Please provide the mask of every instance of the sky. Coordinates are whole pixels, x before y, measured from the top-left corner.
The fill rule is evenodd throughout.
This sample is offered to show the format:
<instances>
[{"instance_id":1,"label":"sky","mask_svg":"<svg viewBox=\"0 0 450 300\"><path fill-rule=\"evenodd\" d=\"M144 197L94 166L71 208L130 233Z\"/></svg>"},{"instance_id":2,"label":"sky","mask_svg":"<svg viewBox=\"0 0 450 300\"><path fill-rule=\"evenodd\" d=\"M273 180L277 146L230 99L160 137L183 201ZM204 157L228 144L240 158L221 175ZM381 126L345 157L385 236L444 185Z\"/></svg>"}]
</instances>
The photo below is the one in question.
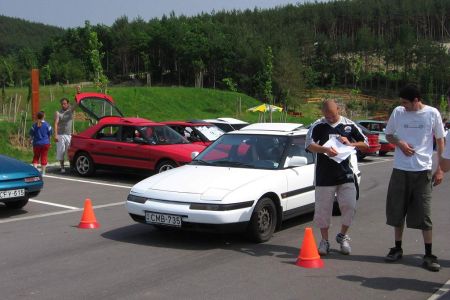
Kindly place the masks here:
<instances>
[{"instance_id":1,"label":"sky","mask_svg":"<svg viewBox=\"0 0 450 300\"><path fill-rule=\"evenodd\" d=\"M272 8L289 4L300 4L306 2L311 2L314 0L196 0L0 0L0 15L19 18L27 20L65 28L76 27L83 27L86 20L90 21L91 25L102 24L109 26L113 24L116 19L122 16L127 16L130 21L138 17L140 17L147 21L153 18L161 18L164 14L169 15L173 10L177 16L179 15L192 16L204 12L209 13L213 11L240 9Z\"/></svg>"}]
</instances>

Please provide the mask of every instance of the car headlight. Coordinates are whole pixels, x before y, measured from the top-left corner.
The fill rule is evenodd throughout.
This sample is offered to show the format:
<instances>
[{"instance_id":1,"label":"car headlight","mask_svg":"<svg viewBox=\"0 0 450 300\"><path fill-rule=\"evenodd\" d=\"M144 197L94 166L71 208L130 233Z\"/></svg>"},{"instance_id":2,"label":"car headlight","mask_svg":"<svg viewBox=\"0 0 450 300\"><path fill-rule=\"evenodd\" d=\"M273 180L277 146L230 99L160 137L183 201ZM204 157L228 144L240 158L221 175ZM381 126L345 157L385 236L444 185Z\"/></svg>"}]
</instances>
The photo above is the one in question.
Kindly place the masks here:
<instances>
[{"instance_id":1,"label":"car headlight","mask_svg":"<svg viewBox=\"0 0 450 300\"><path fill-rule=\"evenodd\" d=\"M34 177L30 177L24 178L24 182L28 183L41 181L41 177L39 176L32 176Z\"/></svg>"}]
</instances>

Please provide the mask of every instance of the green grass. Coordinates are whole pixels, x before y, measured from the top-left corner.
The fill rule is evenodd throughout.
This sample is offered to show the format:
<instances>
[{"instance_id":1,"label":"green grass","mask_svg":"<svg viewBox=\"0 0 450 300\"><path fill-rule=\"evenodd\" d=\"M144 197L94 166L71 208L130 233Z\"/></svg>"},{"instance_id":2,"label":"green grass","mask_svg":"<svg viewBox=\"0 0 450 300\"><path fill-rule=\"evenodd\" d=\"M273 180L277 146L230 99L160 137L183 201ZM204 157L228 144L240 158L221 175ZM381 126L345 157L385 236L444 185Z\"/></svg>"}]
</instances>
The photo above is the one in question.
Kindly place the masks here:
<instances>
[{"instance_id":1,"label":"green grass","mask_svg":"<svg viewBox=\"0 0 450 300\"><path fill-rule=\"evenodd\" d=\"M134 116L141 117L156 121L200 119L223 117L233 117L253 123L258 121L259 113L247 112L248 108L261 104L258 100L244 94L219 90L177 87L113 87L108 89L108 93L112 96L119 108L125 116ZM46 111L46 121L53 125L54 112L60 108L59 99L66 97L72 101L75 94L75 86L48 86L40 88L40 109ZM11 145L8 138L2 138L0 142L0 153L22 159L31 161L32 155L31 147L25 150L16 148ZM315 107L304 105L304 118L296 118L288 116L287 122L308 124L315 119L314 113ZM16 95L22 96L21 107L22 111L26 109L27 88L8 88L6 92L7 99ZM17 125L0 119L0 133L3 137L7 137L17 130ZM79 132L88 127L88 122L75 121L75 130ZM55 147L53 142L49 154L49 162L55 162ZM281 113L273 113L272 122L280 122ZM94 87L83 87L81 92L98 92ZM31 115L26 125L31 128ZM241 105L241 113L238 113L239 97ZM77 114L81 114L81 110L77 109ZM53 94L53 102L49 95ZM270 119L266 115L266 120Z\"/></svg>"}]
</instances>

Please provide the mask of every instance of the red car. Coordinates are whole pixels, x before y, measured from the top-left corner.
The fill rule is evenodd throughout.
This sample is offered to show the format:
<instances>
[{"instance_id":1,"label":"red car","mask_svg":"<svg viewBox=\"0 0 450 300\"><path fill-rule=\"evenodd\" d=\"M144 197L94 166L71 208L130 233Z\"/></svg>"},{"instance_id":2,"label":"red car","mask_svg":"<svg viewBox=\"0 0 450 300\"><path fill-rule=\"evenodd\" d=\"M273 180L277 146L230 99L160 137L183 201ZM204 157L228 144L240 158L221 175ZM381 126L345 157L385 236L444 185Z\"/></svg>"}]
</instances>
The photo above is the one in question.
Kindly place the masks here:
<instances>
[{"instance_id":1,"label":"red car","mask_svg":"<svg viewBox=\"0 0 450 300\"><path fill-rule=\"evenodd\" d=\"M213 142L219 137L224 134L224 131L212 124L204 122L200 122L178 121L165 121L167 122L160 122L170 127L179 133L192 143L197 144L208 146Z\"/></svg>"},{"instance_id":2,"label":"red car","mask_svg":"<svg viewBox=\"0 0 450 300\"><path fill-rule=\"evenodd\" d=\"M389 152L391 152L395 151L395 145L388 142L386 138L386 135L384 131L386 126L387 126L387 121L369 120L360 120L356 122L367 128L370 131L374 133L378 133L379 135L379 141L381 145L381 147L379 151L379 155L382 156Z\"/></svg>"},{"instance_id":3,"label":"red car","mask_svg":"<svg viewBox=\"0 0 450 300\"><path fill-rule=\"evenodd\" d=\"M357 156L358 160L360 160L364 158L368 155L372 155L378 153L379 150L380 152L381 146L381 145L379 141L379 137L378 133L373 133L375 132L370 131L359 123L355 123L361 130L366 137L367 137L369 146L367 149L362 151L358 149L357 152Z\"/></svg>"},{"instance_id":4,"label":"red car","mask_svg":"<svg viewBox=\"0 0 450 300\"><path fill-rule=\"evenodd\" d=\"M68 154L73 170L81 176L91 176L97 168L105 166L121 167L151 170L159 173L190 162L193 152L201 152L206 146L191 144L178 133L169 127L143 118L124 118L121 113L114 105L111 97L103 94L91 93L83 93L76 96L76 100L80 108L93 118L99 120L97 124L78 134L73 135Z\"/></svg>"}]
</instances>

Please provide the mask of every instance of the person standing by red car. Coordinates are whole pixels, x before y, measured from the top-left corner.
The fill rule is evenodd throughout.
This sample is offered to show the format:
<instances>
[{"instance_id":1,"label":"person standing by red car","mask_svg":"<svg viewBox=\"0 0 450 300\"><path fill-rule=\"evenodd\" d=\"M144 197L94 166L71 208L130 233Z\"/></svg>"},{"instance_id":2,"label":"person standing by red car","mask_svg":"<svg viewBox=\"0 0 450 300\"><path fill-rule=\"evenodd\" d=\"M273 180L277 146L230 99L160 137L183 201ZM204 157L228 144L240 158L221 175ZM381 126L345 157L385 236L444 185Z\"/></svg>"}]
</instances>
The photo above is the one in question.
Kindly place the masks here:
<instances>
[{"instance_id":1,"label":"person standing by red car","mask_svg":"<svg viewBox=\"0 0 450 300\"><path fill-rule=\"evenodd\" d=\"M30 137L30 143L32 143L34 156L33 157L32 163L35 168L37 168L40 159L41 165L41 172L44 176L46 172L46 168L48 161L48 153L50 146L50 138L52 135L52 127L44 120L45 114L42 110L37 113L37 120L32 126L29 133Z\"/></svg>"}]
</instances>

